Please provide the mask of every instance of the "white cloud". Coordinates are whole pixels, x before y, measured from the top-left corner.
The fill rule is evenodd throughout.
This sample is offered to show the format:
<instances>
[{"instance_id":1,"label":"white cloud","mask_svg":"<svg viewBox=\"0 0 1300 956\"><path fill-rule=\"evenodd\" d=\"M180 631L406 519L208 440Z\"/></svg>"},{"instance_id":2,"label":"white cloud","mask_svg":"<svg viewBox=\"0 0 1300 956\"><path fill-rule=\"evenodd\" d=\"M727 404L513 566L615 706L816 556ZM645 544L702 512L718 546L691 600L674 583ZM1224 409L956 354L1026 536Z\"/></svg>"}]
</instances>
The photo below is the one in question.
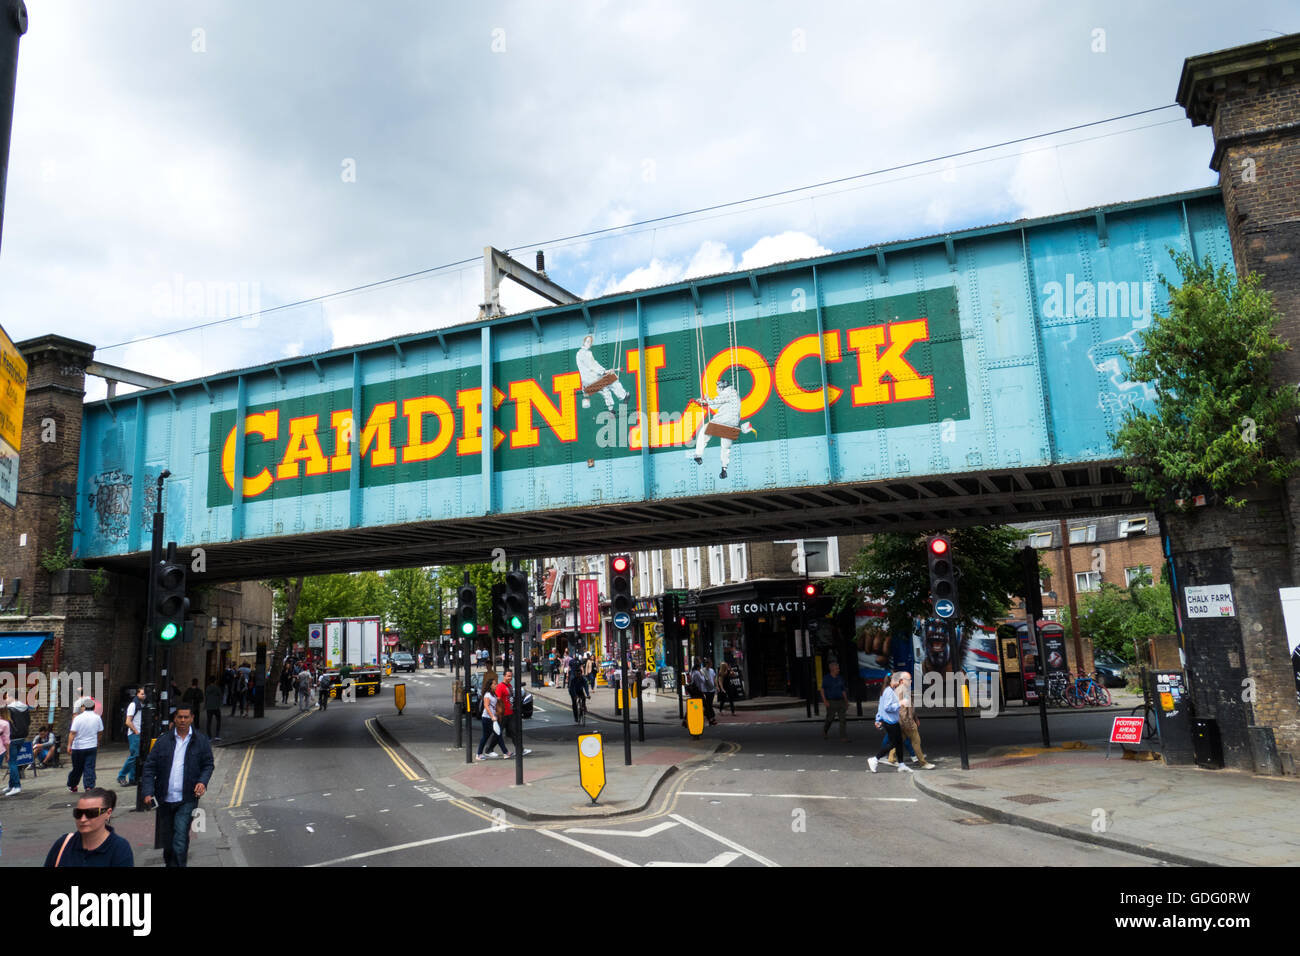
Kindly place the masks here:
<instances>
[{"instance_id":1,"label":"white cloud","mask_svg":"<svg viewBox=\"0 0 1300 956\"><path fill-rule=\"evenodd\" d=\"M831 250L824 247L811 236L801 232L786 231L780 234L761 238L742 254L739 268L743 270L757 268L777 263L829 254Z\"/></svg>"}]
</instances>

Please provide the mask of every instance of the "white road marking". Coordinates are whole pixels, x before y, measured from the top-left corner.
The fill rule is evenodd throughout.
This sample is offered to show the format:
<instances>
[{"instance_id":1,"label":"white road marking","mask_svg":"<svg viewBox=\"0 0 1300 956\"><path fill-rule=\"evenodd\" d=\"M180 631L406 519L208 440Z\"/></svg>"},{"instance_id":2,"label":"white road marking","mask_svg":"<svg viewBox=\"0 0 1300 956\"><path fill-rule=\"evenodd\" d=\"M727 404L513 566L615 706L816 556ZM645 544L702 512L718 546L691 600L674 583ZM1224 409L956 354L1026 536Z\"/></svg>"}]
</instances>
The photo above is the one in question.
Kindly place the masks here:
<instances>
[{"instance_id":1,"label":"white road marking","mask_svg":"<svg viewBox=\"0 0 1300 956\"><path fill-rule=\"evenodd\" d=\"M678 824L672 821L665 821L644 830L634 831L593 828L567 828L565 832L572 834L611 835L629 836L639 838L647 838L674 827Z\"/></svg>"},{"instance_id":2,"label":"white road marking","mask_svg":"<svg viewBox=\"0 0 1300 956\"><path fill-rule=\"evenodd\" d=\"M679 791L679 795L686 796L729 797L762 797L782 799L824 800L858 800L882 802L918 802L918 798L905 798L883 797L828 795L818 795L783 793L776 793L770 794L760 793L719 792L711 791Z\"/></svg>"},{"instance_id":3,"label":"white road marking","mask_svg":"<svg viewBox=\"0 0 1300 956\"><path fill-rule=\"evenodd\" d=\"M704 863L687 863L663 861L654 861L646 863L645 867L724 867L742 856L740 852L724 852Z\"/></svg>"},{"instance_id":4,"label":"white road marking","mask_svg":"<svg viewBox=\"0 0 1300 956\"><path fill-rule=\"evenodd\" d=\"M776 867L780 865L748 849L678 814L670 814L670 817L699 832L746 856L767 867Z\"/></svg>"},{"instance_id":5,"label":"white road marking","mask_svg":"<svg viewBox=\"0 0 1300 956\"><path fill-rule=\"evenodd\" d=\"M680 795L712 796L727 797L750 797L755 795L753 793L737 792L717 792L695 791L680 791Z\"/></svg>"},{"instance_id":6,"label":"white road marking","mask_svg":"<svg viewBox=\"0 0 1300 956\"><path fill-rule=\"evenodd\" d=\"M324 793L323 792L322 797L327 797L331 796L331 793Z\"/></svg>"},{"instance_id":7,"label":"white road marking","mask_svg":"<svg viewBox=\"0 0 1300 956\"><path fill-rule=\"evenodd\" d=\"M305 827L308 832L315 832L313 827L310 825L308 825Z\"/></svg>"},{"instance_id":8,"label":"white road marking","mask_svg":"<svg viewBox=\"0 0 1300 956\"><path fill-rule=\"evenodd\" d=\"M535 832L571 845L606 860L625 867L637 867L637 864L595 847L589 846L555 831L549 830L539 830Z\"/></svg>"},{"instance_id":9,"label":"white road marking","mask_svg":"<svg viewBox=\"0 0 1300 956\"><path fill-rule=\"evenodd\" d=\"M293 802L297 799L295 798L289 797L291 798L287 798L286 802Z\"/></svg>"},{"instance_id":10,"label":"white road marking","mask_svg":"<svg viewBox=\"0 0 1300 956\"><path fill-rule=\"evenodd\" d=\"M384 809L379 811L379 813L386 813L391 812L390 809Z\"/></svg>"},{"instance_id":11,"label":"white road marking","mask_svg":"<svg viewBox=\"0 0 1300 956\"><path fill-rule=\"evenodd\" d=\"M501 831L500 827L495 826L483 829L407 843L365 852L309 865L311 867L322 867L380 855L472 836Z\"/></svg>"},{"instance_id":12,"label":"white road marking","mask_svg":"<svg viewBox=\"0 0 1300 956\"><path fill-rule=\"evenodd\" d=\"M350 814L345 816L345 819L350 819L354 818L358 815L356 814Z\"/></svg>"}]
</instances>

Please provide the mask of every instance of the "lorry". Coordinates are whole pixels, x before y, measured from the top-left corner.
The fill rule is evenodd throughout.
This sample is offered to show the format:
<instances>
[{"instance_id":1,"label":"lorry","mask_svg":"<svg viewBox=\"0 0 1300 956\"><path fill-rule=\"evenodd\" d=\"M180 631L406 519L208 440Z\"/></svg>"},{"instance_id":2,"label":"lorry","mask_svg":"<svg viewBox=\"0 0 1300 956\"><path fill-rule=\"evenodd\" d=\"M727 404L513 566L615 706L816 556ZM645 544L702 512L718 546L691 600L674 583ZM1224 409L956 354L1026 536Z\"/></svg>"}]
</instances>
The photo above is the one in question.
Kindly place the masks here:
<instances>
[{"instance_id":1,"label":"lorry","mask_svg":"<svg viewBox=\"0 0 1300 956\"><path fill-rule=\"evenodd\" d=\"M382 624L379 616L328 619L324 620L324 664L321 674L331 678L330 698L339 698L344 684L351 682L357 694L376 695L382 688Z\"/></svg>"}]
</instances>

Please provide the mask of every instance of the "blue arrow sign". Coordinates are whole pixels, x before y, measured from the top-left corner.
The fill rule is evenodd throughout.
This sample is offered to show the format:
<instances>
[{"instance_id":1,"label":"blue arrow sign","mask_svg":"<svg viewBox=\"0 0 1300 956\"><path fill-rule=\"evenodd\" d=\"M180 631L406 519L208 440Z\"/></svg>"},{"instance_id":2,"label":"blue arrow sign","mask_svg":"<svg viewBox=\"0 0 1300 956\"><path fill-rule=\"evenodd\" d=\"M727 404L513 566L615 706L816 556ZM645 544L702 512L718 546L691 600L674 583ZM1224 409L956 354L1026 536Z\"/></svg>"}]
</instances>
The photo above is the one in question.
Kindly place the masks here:
<instances>
[{"instance_id":1,"label":"blue arrow sign","mask_svg":"<svg viewBox=\"0 0 1300 956\"><path fill-rule=\"evenodd\" d=\"M627 629L631 624L631 616L626 612L618 612L613 617L613 622L615 627L620 630Z\"/></svg>"},{"instance_id":2,"label":"blue arrow sign","mask_svg":"<svg viewBox=\"0 0 1300 956\"><path fill-rule=\"evenodd\" d=\"M937 616L946 619L952 617L955 612L955 604L951 601L946 599L942 599L934 603L934 609Z\"/></svg>"}]
</instances>

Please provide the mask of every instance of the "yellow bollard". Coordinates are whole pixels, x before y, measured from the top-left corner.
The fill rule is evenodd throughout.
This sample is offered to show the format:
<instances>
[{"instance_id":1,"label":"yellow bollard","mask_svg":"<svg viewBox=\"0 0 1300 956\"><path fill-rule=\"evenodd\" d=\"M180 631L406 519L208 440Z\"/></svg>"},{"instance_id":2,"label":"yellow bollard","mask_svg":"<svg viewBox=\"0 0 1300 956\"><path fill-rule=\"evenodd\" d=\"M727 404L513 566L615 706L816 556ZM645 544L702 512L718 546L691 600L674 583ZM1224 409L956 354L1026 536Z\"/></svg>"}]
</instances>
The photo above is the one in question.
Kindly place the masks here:
<instances>
[{"instance_id":1,"label":"yellow bollard","mask_svg":"<svg viewBox=\"0 0 1300 956\"><path fill-rule=\"evenodd\" d=\"M605 771L602 740L600 732L578 735L579 770L581 786L595 804L605 785Z\"/></svg>"},{"instance_id":2,"label":"yellow bollard","mask_svg":"<svg viewBox=\"0 0 1300 956\"><path fill-rule=\"evenodd\" d=\"M704 727L703 700L696 698L691 698L686 701L686 717L688 733L693 737L698 737L702 735Z\"/></svg>"},{"instance_id":3,"label":"yellow bollard","mask_svg":"<svg viewBox=\"0 0 1300 956\"><path fill-rule=\"evenodd\" d=\"M406 701L406 687L404 683L399 683L394 686L394 697L399 716L404 709Z\"/></svg>"}]
</instances>

